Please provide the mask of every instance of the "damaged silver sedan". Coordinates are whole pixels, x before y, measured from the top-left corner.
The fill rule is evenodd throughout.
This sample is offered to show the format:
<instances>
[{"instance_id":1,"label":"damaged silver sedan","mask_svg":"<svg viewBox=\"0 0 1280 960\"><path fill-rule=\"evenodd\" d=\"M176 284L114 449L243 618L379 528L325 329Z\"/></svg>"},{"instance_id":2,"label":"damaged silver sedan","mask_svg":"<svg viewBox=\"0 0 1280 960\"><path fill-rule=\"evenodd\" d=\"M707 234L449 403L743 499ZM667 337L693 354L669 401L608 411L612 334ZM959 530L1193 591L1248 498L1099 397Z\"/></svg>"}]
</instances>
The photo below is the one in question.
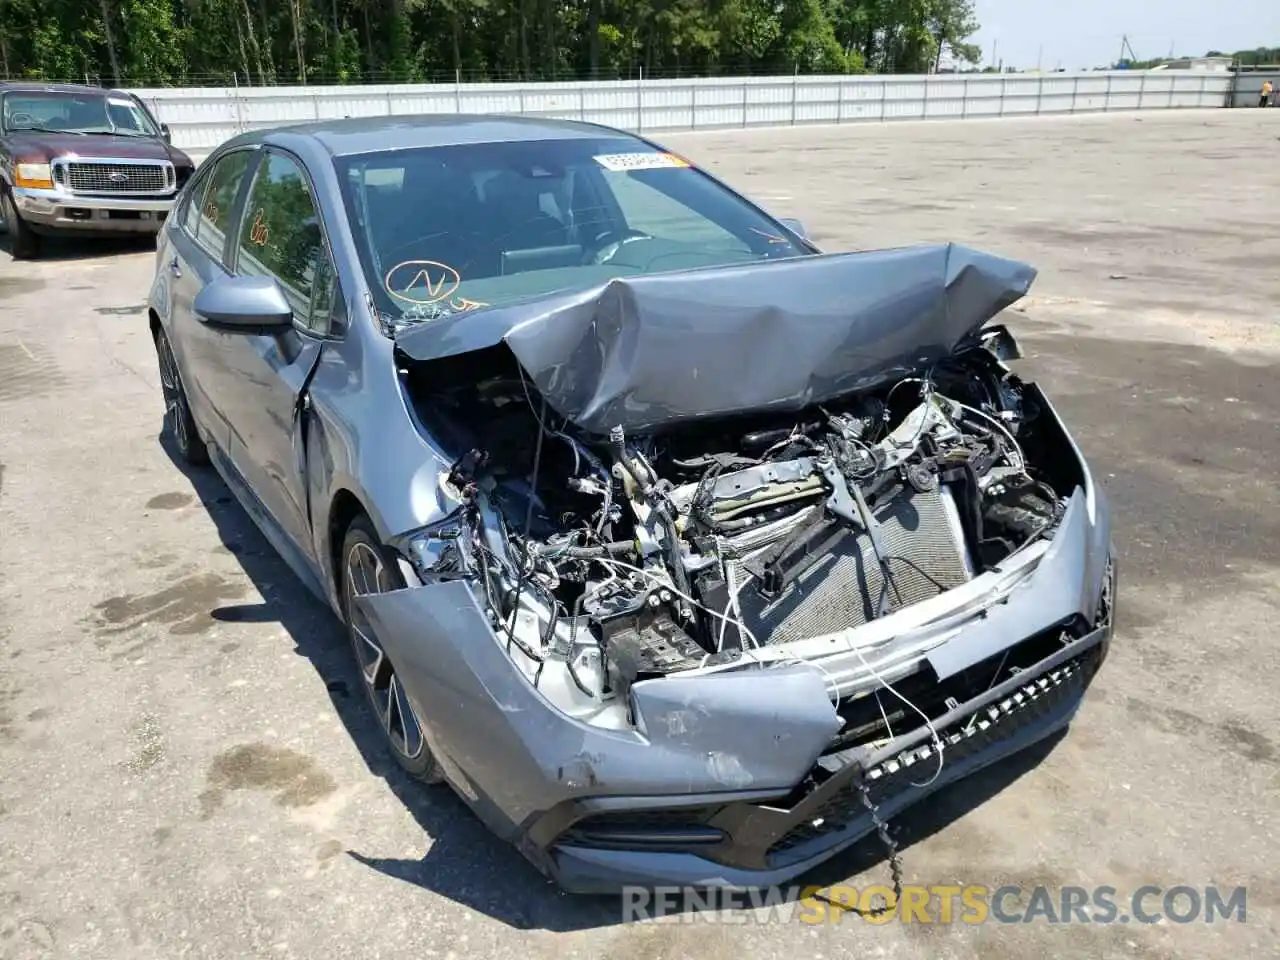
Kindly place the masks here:
<instances>
[{"instance_id":1,"label":"damaged silver sedan","mask_svg":"<svg viewBox=\"0 0 1280 960\"><path fill-rule=\"evenodd\" d=\"M1115 583L1107 502L1047 397L1007 368L1018 347L995 317L1030 288L1031 267L950 244L831 256L687 161L643 139L584 123L444 116L340 122L249 134L228 143L201 168L164 233L151 308L173 442L189 461L211 461L299 576L344 619L371 704L399 763L423 781L446 780L490 827L569 891L610 891L626 884L761 886L789 880L879 828L906 806L1065 727L1108 650Z\"/></svg>"}]
</instances>

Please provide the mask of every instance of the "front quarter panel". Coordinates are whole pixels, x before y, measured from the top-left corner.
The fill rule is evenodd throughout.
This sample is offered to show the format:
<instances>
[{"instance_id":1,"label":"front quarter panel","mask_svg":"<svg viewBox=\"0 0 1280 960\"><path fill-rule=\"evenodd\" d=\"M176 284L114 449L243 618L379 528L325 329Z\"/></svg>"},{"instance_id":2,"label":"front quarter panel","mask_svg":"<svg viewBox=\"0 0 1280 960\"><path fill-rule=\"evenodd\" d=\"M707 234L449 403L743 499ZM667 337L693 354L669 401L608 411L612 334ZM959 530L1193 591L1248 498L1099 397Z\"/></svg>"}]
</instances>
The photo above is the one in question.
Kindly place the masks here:
<instances>
[{"instance_id":1,"label":"front quarter panel","mask_svg":"<svg viewBox=\"0 0 1280 960\"><path fill-rule=\"evenodd\" d=\"M455 507L441 488L440 479L449 463L426 442L409 416L395 370L393 343L372 329L366 318L352 313L346 338L326 344L310 386L311 416L307 444L307 480L311 495L314 551L325 574L331 606L340 610L333 556L343 532L330 524L338 500L348 494L355 497L384 542L448 515ZM356 311L363 305L348 303Z\"/></svg>"},{"instance_id":2,"label":"front quarter panel","mask_svg":"<svg viewBox=\"0 0 1280 960\"><path fill-rule=\"evenodd\" d=\"M454 785L498 834L514 841L521 827L565 800L588 796L672 796L750 792L785 794L809 769L842 723L828 696L823 675L811 665L683 678L671 677L640 682L631 689L642 730L609 730L581 723L555 710L514 666L494 635L468 583L451 581L361 597L358 601L384 646L448 770L465 772L466 781Z\"/></svg>"}]
</instances>

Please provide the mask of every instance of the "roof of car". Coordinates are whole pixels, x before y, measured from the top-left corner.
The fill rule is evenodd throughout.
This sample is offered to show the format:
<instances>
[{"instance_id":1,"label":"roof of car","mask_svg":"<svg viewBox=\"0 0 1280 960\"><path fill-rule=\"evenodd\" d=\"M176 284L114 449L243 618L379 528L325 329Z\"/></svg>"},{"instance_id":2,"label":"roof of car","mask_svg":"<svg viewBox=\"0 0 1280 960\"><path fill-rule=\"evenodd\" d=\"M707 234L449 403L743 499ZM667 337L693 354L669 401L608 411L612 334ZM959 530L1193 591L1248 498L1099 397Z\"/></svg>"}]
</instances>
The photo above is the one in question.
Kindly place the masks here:
<instances>
[{"instance_id":1,"label":"roof of car","mask_svg":"<svg viewBox=\"0 0 1280 960\"><path fill-rule=\"evenodd\" d=\"M381 151L484 143L622 137L630 138L634 135L605 126L587 122L535 117L488 114L417 114L408 115L344 119L280 127L239 138L242 142L253 139L284 142L287 138L300 136L313 138L335 157Z\"/></svg>"},{"instance_id":2,"label":"roof of car","mask_svg":"<svg viewBox=\"0 0 1280 960\"><path fill-rule=\"evenodd\" d=\"M39 81L0 81L0 93L12 92L35 93L41 92L46 93L89 94L105 95L111 93L124 93L99 86Z\"/></svg>"}]
</instances>

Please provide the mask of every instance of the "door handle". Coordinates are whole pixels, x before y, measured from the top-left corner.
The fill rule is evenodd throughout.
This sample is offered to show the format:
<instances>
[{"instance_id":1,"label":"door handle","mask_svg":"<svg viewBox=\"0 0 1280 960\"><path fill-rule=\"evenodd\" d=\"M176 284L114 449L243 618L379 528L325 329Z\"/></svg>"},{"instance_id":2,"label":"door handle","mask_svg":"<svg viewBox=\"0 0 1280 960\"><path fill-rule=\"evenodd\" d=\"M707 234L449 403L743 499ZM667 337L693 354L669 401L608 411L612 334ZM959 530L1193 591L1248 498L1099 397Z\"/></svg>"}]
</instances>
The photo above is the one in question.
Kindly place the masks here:
<instances>
[{"instance_id":1,"label":"door handle","mask_svg":"<svg viewBox=\"0 0 1280 960\"><path fill-rule=\"evenodd\" d=\"M174 277L181 277L182 273L177 256L176 256L171 260L170 267L171 272Z\"/></svg>"}]
</instances>

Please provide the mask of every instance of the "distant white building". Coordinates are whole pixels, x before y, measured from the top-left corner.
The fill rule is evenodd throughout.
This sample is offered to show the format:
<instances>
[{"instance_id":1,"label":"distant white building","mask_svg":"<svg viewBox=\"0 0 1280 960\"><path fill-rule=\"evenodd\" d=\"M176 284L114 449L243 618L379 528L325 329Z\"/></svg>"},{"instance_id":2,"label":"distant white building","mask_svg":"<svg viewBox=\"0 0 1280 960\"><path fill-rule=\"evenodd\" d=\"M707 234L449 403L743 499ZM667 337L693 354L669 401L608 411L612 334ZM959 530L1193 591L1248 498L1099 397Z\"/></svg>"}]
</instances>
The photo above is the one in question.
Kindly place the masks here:
<instances>
[{"instance_id":1,"label":"distant white building","mask_svg":"<svg viewBox=\"0 0 1280 960\"><path fill-rule=\"evenodd\" d=\"M1157 70L1170 69L1217 72L1228 72L1233 62L1231 57L1199 57L1197 58L1184 58L1170 61L1153 68Z\"/></svg>"}]
</instances>

